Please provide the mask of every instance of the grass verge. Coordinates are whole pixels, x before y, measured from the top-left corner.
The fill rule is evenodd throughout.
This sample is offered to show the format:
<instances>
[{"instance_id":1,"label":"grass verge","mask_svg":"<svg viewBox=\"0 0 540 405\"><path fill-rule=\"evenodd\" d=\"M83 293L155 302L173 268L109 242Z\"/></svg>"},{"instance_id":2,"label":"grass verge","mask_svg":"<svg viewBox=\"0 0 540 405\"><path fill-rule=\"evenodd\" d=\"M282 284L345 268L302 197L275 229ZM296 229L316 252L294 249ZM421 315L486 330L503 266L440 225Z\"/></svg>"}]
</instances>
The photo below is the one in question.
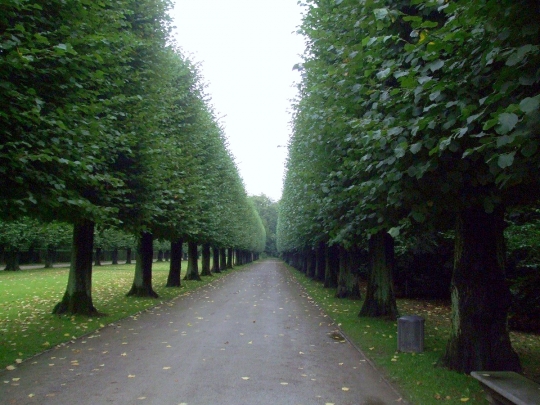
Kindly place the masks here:
<instances>
[{"instance_id":1,"label":"grass verge","mask_svg":"<svg viewBox=\"0 0 540 405\"><path fill-rule=\"evenodd\" d=\"M62 298L66 288L69 269L65 268L25 270L17 272L0 271L0 368L19 363L54 346L90 333L109 324L166 302L227 275L229 272L215 274L211 277L203 277L203 281L182 281L182 288L165 288L169 269L169 262L153 264L153 286L159 297L158 299L129 297L125 296L133 283L134 265L113 265L94 267L92 278L93 289L92 294L94 305L103 316L92 318L80 316L59 316L51 314L53 308Z\"/></svg>"},{"instance_id":2,"label":"grass verge","mask_svg":"<svg viewBox=\"0 0 540 405\"><path fill-rule=\"evenodd\" d=\"M397 304L401 315L421 315L425 320L425 332L424 353L418 354L397 352L397 322L371 318L358 318L362 301L335 298L335 289L325 289L321 283L314 281L295 269L289 268L292 274L309 295L335 322L351 341L360 348L400 391L411 404L424 405L445 403L450 404L487 404L484 394L476 380L469 376L435 366L445 347L450 330L450 305L445 302L399 299ZM526 375L533 380L540 381L540 335L511 332L514 349L518 352Z\"/></svg>"}]
</instances>

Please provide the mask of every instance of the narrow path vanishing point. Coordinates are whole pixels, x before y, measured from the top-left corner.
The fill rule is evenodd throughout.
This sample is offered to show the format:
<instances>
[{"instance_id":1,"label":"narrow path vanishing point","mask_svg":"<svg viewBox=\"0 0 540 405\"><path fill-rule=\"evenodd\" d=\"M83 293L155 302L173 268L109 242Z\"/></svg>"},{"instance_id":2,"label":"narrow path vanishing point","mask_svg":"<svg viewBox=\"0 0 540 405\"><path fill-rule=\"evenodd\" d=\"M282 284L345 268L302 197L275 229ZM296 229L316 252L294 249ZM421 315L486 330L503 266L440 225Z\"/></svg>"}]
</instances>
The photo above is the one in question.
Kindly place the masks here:
<instances>
[{"instance_id":1,"label":"narrow path vanishing point","mask_svg":"<svg viewBox=\"0 0 540 405\"><path fill-rule=\"evenodd\" d=\"M292 404L378 405L402 403L400 396L371 366L360 352L347 342L337 342L329 335L336 329L331 320L300 290L283 262L267 260L250 265L191 293L148 311L106 327L93 334L56 348L21 364L13 371L0 370L0 403L5 404L79 404L203 405L222 404L248 405L265 404L271 405Z\"/></svg>"}]
</instances>

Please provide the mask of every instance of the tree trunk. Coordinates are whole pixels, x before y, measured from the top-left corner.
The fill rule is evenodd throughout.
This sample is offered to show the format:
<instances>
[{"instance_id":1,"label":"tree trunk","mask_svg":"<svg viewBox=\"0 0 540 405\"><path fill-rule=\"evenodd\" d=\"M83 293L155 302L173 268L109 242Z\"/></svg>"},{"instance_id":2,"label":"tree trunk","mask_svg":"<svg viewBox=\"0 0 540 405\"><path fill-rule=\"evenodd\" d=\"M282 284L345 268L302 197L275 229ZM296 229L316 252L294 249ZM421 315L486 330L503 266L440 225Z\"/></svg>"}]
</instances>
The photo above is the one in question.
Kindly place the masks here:
<instances>
[{"instance_id":1,"label":"tree trunk","mask_svg":"<svg viewBox=\"0 0 540 405\"><path fill-rule=\"evenodd\" d=\"M334 245L328 247L326 251L326 262L325 273L324 288L337 288L338 283L339 263L339 251L338 246Z\"/></svg>"},{"instance_id":2,"label":"tree trunk","mask_svg":"<svg viewBox=\"0 0 540 405\"><path fill-rule=\"evenodd\" d=\"M95 255L94 266L101 266L101 255L102 249L100 248L96 248L95 251Z\"/></svg>"},{"instance_id":3,"label":"tree trunk","mask_svg":"<svg viewBox=\"0 0 540 405\"><path fill-rule=\"evenodd\" d=\"M315 280L320 281L325 281L326 256L326 252L327 246L325 242L320 242L317 246L315 260L316 259Z\"/></svg>"},{"instance_id":4,"label":"tree trunk","mask_svg":"<svg viewBox=\"0 0 540 405\"><path fill-rule=\"evenodd\" d=\"M198 261L197 242L188 242L188 266L186 274L183 280L195 280L200 281L202 280L199 274L198 267Z\"/></svg>"},{"instance_id":5,"label":"tree trunk","mask_svg":"<svg viewBox=\"0 0 540 405\"><path fill-rule=\"evenodd\" d=\"M111 257L112 259L112 264L114 265L118 265L118 248L114 248L112 251Z\"/></svg>"},{"instance_id":6,"label":"tree trunk","mask_svg":"<svg viewBox=\"0 0 540 405\"><path fill-rule=\"evenodd\" d=\"M164 260L164 254L163 250L158 250L157 262L163 262Z\"/></svg>"},{"instance_id":7,"label":"tree trunk","mask_svg":"<svg viewBox=\"0 0 540 405\"><path fill-rule=\"evenodd\" d=\"M52 247L47 247L47 248L45 256L45 268L53 268L54 266L56 253L56 249L55 249Z\"/></svg>"},{"instance_id":8,"label":"tree trunk","mask_svg":"<svg viewBox=\"0 0 540 405\"><path fill-rule=\"evenodd\" d=\"M134 280L131 289L127 294L127 296L147 297L158 298L158 294L152 289L152 273L153 251L153 235L148 232L142 232L138 240L136 254L136 260Z\"/></svg>"},{"instance_id":9,"label":"tree trunk","mask_svg":"<svg viewBox=\"0 0 540 405\"><path fill-rule=\"evenodd\" d=\"M352 276L350 272L349 253L345 248L340 246L338 256L339 254L339 267L338 282L336 294L336 298L347 298L351 294L352 288L352 284L351 280Z\"/></svg>"},{"instance_id":10,"label":"tree trunk","mask_svg":"<svg viewBox=\"0 0 540 405\"><path fill-rule=\"evenodd\" d=\"M220 270L222 271L226 270L226 250L225 248L221 248L220 251Z\"/></svg>"},{"instance_id":11,"label":"tree trunk","mask_svg":"<svg viewBox=\"0 0 540 405\"><path fill-rule=\"evenodd\" d=\"M179 238L171 242L170 260L170 267L166 287L181 287L181 262L183 254L182 253L183 240Z\"/></svg>"},{"instance_id":12,"label":"tree trunk","mask_svg":"<svg viewBox=\"0 0 540 405\"><path fill-rule=\"evenodd\" d=\"M207 242L202 245L202 270L201 275L204 276L212 276L210 269L211 251L210 246Z\"/></svg>"},{"instance_id":13,"label":"tree trunk","mask_svg":"<svg viewBox=\"0 0 540 405\"><path fill-rule=\"evenodd\" d=\"M392 274L394 266L394 242L392 237L385 231L380 231L379 233L372 235L369 241L370 275L368 280L368 284L366 298L360 311L359 316L366 317L381 317L394 320L399 316L396 303L393 286L393 278Z\"/></svg>"},{"instance_id":14,"label":"tree trunk","mask_svg":"<svg viewBox=\"0 0 540 405\"><path fill-rule=\"evenodd\" d=\"M215 247L213 247L212 250L212 267L211 271L214 273L221 273L220 266L220 260L219 248Z\"/></svg>"},{"instance_id":15,"label":"tree trunk","mask_svg":"<svg viewBox=\"0 0 540 405\"><path fill-rule=\"evenodd\" d=\"M308 277L313 278L315 277L316 267L316 255L315 250L310 248L307 253L307 273L306 273Z\"/></svg>"},{"instance_id":16,"label":"tree trunk","mask_svg":"<svg viewBox=\"0 0 540 405\"><path fill-rule=\"evenodd\" d=\"M348 298L357 300L361 299L360 282L360 275L359 277L360 269L360 252L357 247L353 247L350 251L350 253L348 256L348 263L351 283L350 288L350 292Z\"/></svg>"},{"instance_id":17,"label":"tree trunk","mask_svg":"<svg viewBox=\"0 0 540 405\"><path fill-rule=\"evenodd\" d=\"M131 259L132 254L132 250L131 248L127 248L126 251L126 264L131 264L132 262L132 257Z\"/></svg>"},{"instance_id":18,"label":"tree trunk","mask_svg":"<svg viewBox=\"0 0 540 405\"><path fill-rule=\"evenodd\" d=\"M53 314L77 314L90 316L94 316L99 313L93 305L91 293L93 249L94 225L92 221L84 220L74 225L72 246L71 253L71 261L66 291L61 302L56 305L53 310Z\"/></svg>"},{"instance_id":19,"label":"tree trunk","mask_svg":"<svg viewBox=\"0 0 540 405\"><path fill-rule=\"evenodd\" d=\"M5 256L6 266L4 270L7 271L19 271L21 270L20 265L20 254L19 250L10 250L5 252Z\"/></svg>"},{"instance_id":20,"label":"tree trunk","mask_svg":"<svg viewBox=\"0 0 540 405\"><path fill-rule=\"evenodd\" d=\"M451 287L452 305L452 331L444 354L441 359L440 364L453 370L466 373L473 371L521 371L521 366L517 355L512 348L509 337L507 319L511 296L505 278L504 210L501 208L490 215L482 209L468 209L459 213L456 223L455 250L455 260Z\"/></svg>"},{"instance_id":21,"label":"tree trunk","mask_svg":"<svg viewBox=\"0 0 540 405\"><path fill-rule=\"evenodd\" d=\"M234 250L232 248L228 248L227 253L227 269L233 269L233 254Z\"/></svg>"}]
</instances>

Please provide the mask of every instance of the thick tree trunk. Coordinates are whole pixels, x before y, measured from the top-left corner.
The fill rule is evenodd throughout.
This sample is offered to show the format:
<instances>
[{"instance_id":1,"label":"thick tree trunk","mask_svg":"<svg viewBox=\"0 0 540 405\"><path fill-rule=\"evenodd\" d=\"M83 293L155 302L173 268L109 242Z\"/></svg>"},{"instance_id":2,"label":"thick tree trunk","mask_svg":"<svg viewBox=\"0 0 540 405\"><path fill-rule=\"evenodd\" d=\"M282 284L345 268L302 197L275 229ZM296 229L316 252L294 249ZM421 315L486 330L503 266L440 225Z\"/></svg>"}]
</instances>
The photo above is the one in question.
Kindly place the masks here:
<instances>
[{"instance_id":1,"label":"thick tree trunk","mask_svg":"<svg viewBox=\"0 0 540 405\"><path fill-rule=\"evenodd\" d=\"M170 267L166 287L181 287L181 262L183 254L182 249L183 244L183 240L180 238L171 242L170 261Z\"/></svg>"},{"instance_id":2,"label":"thick tree trunk","mask_svg":"<svg viewBox=\"0 0 540 405\"><path fill-rule=\"evenodd\" d=\"M147 297L158 298L158 294L153 290L152 283L153 242L153 235L148 232L143 232L138 239L136 255L136 260L134 280L131 289L127 294L127 296Z\"/></svg>"},{"instance_id":3,"label":"thick tree trunk","mask_svg":"<svg viewBox=\"0 0 540 405\"><path fill-rule=\"evenodd\" d=\"M339 263L339 251L338 246L332 245L326 249L325 273L324 286L326 288L337 288L338 283Z\"/></svg>"},{"instance_id":4,"label":"thick tree trunk","mask_svg":"<svg viewBox=\"0 0 540 405\"><path fill-rule=\"evenodd\" d=\"M111 256L113 266L114 265L118 265L118 250L117 248L113 248Z\"/></svg>"},{"instance_id":5,"label":"thick tree trunk","mask_svg":"<svg viewBox=\"0 0 540 405\"><path fill-rule=\"evenodd\" d=\"M315 258L316 262L315 270L315 274L314 278L318 281L325 281L326 257L326 252L327 246L325 242L320 242L317 246Z\"/></svg>"},{"instance_id":6,"label":"thick tree trunk","mask_svg":"<svg viewBox=\"0 0 540 405\"><path fill-rule=\"evenodd\" d=\"M164 254L163 250L158 250L157 262L163 262L164 260Z\"/></svg>"},{"instance_id":7,"label":"thick tree trunk","mask_svg":"<svg viewBox=\"0 0 540 405\"><path fill-rule=\"evenodd\" d=\"M459 214L456 223L455 250L455 261L451 287L452 305L452 332L440 364L456 371L467 373L474 371L520 371L521 367L518 356L512 348L508 331L507 318L511 297L505 278L504 210L502 208L489 215L482 209L468 209Z\"/></svg>"},{"instance_id":8,"label":"thick tree trunk","mask_svg":"<svg viewBox=\"0 0 540 405\"><path fill-rule=\"evenodd\" d=\"M211 251L210 246L207 242L202 245L202 267L201 276L212 276L211 270L210 269Z\"/></svg>"},{"instance_id":9,"label":"thick tree trunk","mask_svg":"<svg viewBox=\"0 0 540 405\"><path fill-rule=\"evenodd\" d=\"M56 253L56 249L55 249L52 247L48 247L46 251L45 258L45 268L53 268L54 266Z\"/></svg>"},{"instance_id":10,"label":"thick tree trunk","mask_svg":"<svg viewBox=\"0 0 540 405\"><path fill-rule=\"evenodd\" d=\"M127 248L126 251L126 264L131 264L132 262L132 257L131 259L132 254L132 250L131 248Z\"/></svg>"},{"instance_id":11,"label":"thick tree trunk","mask_svg":"<svg viewBox=\"0 0 540 405\"><path fill-rule=\"evenodd\" d=\"M221 273L220 266L220 252L219 248L213 246L212 251L212 267L211 271L214 273Z\"/></svg>"},{"instance_id":12,"label":"thick tree trunk","mask_svg":"<svg viewBox=\"0 0 540 405\"><path fill-rule=\"evenodd\" d=\"M370 271L366 297L360 312L358 316L367 317L381 317L394 320L398 317L398 313L393 286L393 278L392 274L394 266L394 242L392 237L385 230L371 236L369 243Z\"/></svg>"},{"instance_id":13,"label":"thick tree trunk","mask_svg":"<svg viewBox=\"0 0 540 405\"><path fill-rule=\"evenodd\" d=\"M225 248L221 248L220 251L220 269L221 271L225 271L226 269L226 250Z\"/></svg>"},{"instance_id":14,"label":"thick tree trunk","mask_svg":"<svg viewBox=\"0 0 540 405\"><path fill-rule=\"evenodd\" d=\"M95 249L94 266L101 266L101 254L102 250L101 248L97 248Z\"/></svg>"},{"instance_id":15,"label":"thick tree trunk","mask_svg":"<svg viewBox=\"0 0 540 405\"><path fill-rule=\"evenodd\" d=\"M19 271L21 270L20 265L20 254L19 250L11 250L5 252L5 256L6 266L4 270L7 271Z\"/></svg>"},{"instance_id":16,"label":"thick tree trunk","mask_svg":"<svg viewBox=\"0 0 540 405\"><path fill-rule=\"evenodd\" d=\"M183 280L194 280L201 281L201 278L199 274L198 267L198 261L197 242L188 242L188 266L186 274Z\"/></svg>"},{"instance_id":17,"label":"thick tree trunk","mask_svg":"<svg viewBox=\"0 0 540 405\"><path fill-rule=\"evenodd\" d=\"M234 249L230 248L227 251L227 269L233 269L233 255Z\"/></svg>"},{"instance_id":18,"label":"thick tree trunk","mask_svg":"<svg viewBox=\"0 0 540 405\"><path fill-rule=\"evenodd\" d=\"M99 314L93 305L91 293L93 249L94 225L93 221L84 220L74 225L71 255L71 262L66 291L61 302L57 304L53 310L53 314L77 314L91 316Z\"/></svg>"}]
</instances>

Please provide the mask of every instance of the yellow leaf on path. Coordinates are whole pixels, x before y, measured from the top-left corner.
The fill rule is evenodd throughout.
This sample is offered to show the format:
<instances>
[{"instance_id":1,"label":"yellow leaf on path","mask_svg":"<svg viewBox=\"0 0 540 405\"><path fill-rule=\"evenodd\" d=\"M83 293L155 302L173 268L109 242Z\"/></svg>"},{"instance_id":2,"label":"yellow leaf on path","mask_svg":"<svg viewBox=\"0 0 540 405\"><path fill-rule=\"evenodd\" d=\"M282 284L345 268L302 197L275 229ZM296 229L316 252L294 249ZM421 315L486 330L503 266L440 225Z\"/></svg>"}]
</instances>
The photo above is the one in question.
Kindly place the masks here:
<instances>
[{"instance_id":1,"label":"yellow leaf on path","mask_svg":"<svg viewBox=\"0 0 540 405\"><path fill-rule=\"evenodd\" d=\"M27 396L31 398L35 396L36 395L32 393Z\"/></svg>"},{"instance_id":2,"label":"yellow leaf on path","mask_svg":"<svg viewBox=\"0 0 540 405\"><path fill-rule=\"evenodd\" d=\"M139 400L143 400L147 398L143 396L144 397L138 397Z\"/></svg>"},{"instance_id":3,"label":"yellow leaf on path","mask_svg":"<svg viewBox=\"0 0 540 405\"><path fill-rule=\"evenodd\" d=\"M22 363L22 359L17 359L14 361L18 364L21 364Z\"/></svg>"},{"instance_id":4,"label":"yellow leaf on path","mask_svg":"<svg viewBox=\"0 0 540 405\"><path fill-rule=\"evenodd\" d=\"M242 377L243 380L249 380L249 377Z\"/></svg>"},{"instance_id":5,"label":"yellow leaf on path","mask_svg":"<svg viewBox=\"0 0 540 405\"><path fill-rule=\"evenodd\" d=\"M286 382L281 382L281 385L288 385L288 383Z\"/></svg>"},{"instance_id":6,"label":"yellow leaf on path","mask_svg":"<svg viewBox=\"0 0 540 405\"><path fill-rule=\"evenodd\" d=\"M14 370L17 368L11 365L9 366L7 366L6 369L10 371Z\"/></svg>"},{"instance_id":7,"label":"yellow leaf on path","mask_svg":"<svg viewBox=\"0 0 540 405\"><path fill-rule=\"evenodd\" d=\"M12 378L12 381L16 381L15 382L20 380L20 378Z\"/></svg>"},{"instance_id":8,"label":"yellow leaf on path","mask_svg":"<svg viewBox=\"0 0 540 405\"><path fill-rule=\"evenodd\" d=\"M168 370L172 368L170 367L163 367L164 370Z\"/></svg>"},{"instance_id":9,"label":"yellow leaf on path","mask_svg":"<svg viewBox=\"0 0 540 405\"><path fill-rule=\"evenodd\" d=\"M122 356L127 356L127 352L126 354L125 352L120 355Z\"/></svg>"},{"instance_id":10,"label":"yellow leaf on path","mask_svg":"<svg viewBox=\"0 0 540 405\"><path fill-rule=\"evenodd\" d=\"M135 375L128 375L128 378L135 378Z\"/></svg>"},{"instance_id":11,"label":"yellow leaf on path","mask_svg":"<svg viewBox=\"0 0 540 405\"><path fill-rule=\"evenodd\" d=\"M345 391L349 391L349 388L347 387L342 387L342 390Z\"/></svg>"}]
</instances>

